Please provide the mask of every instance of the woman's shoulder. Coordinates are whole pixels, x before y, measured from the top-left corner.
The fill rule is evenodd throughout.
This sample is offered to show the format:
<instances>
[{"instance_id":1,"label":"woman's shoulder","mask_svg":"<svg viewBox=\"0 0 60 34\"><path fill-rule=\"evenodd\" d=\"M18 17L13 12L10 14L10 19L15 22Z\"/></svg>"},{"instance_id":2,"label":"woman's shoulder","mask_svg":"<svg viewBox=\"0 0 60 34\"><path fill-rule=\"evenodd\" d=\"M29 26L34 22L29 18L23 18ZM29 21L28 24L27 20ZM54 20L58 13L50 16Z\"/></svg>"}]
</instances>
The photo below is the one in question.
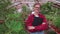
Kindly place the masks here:
<instances>
[{"instance_id":1,"label":"woman's shoulder","mask_svg":"<svg viewBox=\"0 0 60 34\"><path fill-rule=\"evenodd\" d=\"M32 14L27 15L30 17L31 17L35 16Z\"/></svg>"}]
</instances>

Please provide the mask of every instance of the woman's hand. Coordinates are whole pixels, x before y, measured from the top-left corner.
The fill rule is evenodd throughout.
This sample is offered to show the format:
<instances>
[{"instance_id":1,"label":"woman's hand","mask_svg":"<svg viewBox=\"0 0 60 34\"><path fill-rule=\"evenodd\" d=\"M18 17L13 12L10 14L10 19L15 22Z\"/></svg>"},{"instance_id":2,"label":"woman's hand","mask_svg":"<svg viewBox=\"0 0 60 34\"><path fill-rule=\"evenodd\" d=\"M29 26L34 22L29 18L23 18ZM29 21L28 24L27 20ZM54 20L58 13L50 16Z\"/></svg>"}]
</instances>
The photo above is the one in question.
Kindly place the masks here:
<instances>
[{"instance_id":1,"label":"woman's hand","mask_svg":"<svg viewBox=\"0 0 60 34\"><path fill-rule=\"evenodd\" d=\"M28 26L29 31L31 29L35 29L35 27L33 26Z\"/></svg>"}]
</instances>

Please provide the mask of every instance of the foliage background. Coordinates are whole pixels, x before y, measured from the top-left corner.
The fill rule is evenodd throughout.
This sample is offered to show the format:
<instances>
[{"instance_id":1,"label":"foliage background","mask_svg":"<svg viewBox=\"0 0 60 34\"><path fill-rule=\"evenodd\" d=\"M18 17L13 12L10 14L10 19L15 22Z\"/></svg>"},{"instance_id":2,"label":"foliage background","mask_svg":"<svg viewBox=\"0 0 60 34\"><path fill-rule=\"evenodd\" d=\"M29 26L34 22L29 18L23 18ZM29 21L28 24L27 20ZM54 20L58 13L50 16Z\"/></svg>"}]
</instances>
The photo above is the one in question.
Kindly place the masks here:
<instances>
[{"instance_id":1,"label":"foliage background","mask_svg":"<svg viewBox=\"0 0 60 34\"><path fill-rule=\"evenodd\" d=\"M60 8L53 7L54 3L52 2L47 2L47 3L41 6L41 13L45 15L48 21L49 21L49 20L53 22L52 24L59 28L60 28L60 24L59 26L60 22Z\"/></svg>"},{"instance_id":2,"label":"foliage background","mask_svg":"<svg viewBox=\"0 0 60 34\"><path fill-rule=\"evenodd\" d=\"M7 9L7 7L11 5L12 3L8 0L0 0L0 20L4 20L4 23L0 24L0 34L27 34L28 33L25 29L25 25L24 20L27 18L28 14L32 11L26 7L28 6L23 5L22 10L21 14L20 12L19 14L14 7L10 8ZM41 6L41 13L45 15L47 19L48 20L52 20L53 24L54 25L59 28L60 28L59 25L60 27L60 22L59 24L60 20L60 15L59 17L60 11L59 13L60 9L58 8L56 8L52 6L54 3L50 2L47 3ZM14 13L15 12L17 13Z\"/></svg>"}]
</instances>

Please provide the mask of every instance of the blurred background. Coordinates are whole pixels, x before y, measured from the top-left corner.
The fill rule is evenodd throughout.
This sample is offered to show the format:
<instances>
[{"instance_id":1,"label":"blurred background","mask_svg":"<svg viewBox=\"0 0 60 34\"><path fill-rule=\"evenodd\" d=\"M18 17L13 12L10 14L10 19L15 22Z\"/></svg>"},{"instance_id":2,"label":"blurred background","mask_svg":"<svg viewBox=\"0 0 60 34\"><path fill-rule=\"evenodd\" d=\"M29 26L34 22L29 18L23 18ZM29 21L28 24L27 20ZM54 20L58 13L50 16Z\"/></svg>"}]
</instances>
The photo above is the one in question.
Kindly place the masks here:
<instances>
[{"instance_id":1,"label":"blurred background","mask_svg":"<svg viewBox=\"0 0 60 34\"><path fill-rule=\"evenodd\" d=\"M0 0L0 34L29 34L29 32L25 30L25 25L24 21L31 12L33 10L33 6L34 4L39 2L41 4L41 8L40 6L41 10L40 8L42 15L43 13L46 17L48 21L49 27L49 29L45 31L45 34L60 34L60 0Z\"/></svg>"}]
</instances>

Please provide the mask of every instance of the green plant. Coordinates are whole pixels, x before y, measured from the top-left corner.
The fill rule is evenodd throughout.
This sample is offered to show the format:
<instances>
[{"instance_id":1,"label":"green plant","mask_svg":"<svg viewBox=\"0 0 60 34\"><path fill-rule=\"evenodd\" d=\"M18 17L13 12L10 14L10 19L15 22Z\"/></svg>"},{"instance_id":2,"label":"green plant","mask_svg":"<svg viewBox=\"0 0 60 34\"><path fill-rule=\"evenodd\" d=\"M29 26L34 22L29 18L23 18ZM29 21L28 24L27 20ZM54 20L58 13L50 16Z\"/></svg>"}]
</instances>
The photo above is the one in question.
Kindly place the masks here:
<instances>
[{"instance_id":1,"label":"green plant","mask_svg":"<svg viewBox=\"0 0 60 34\"><path fill-rule=\"evenodd\" d=\"M4 33L8 31L8 28L4 25L6 24L0 24L0 34L6 34Z\"/></svg>"},{"instance_id":2,"label":"green plant","mask_svg":"<svg viewBox=\"0 0 60 34\"><path fill-rule=\"evenodd\" d=\"M54 23L57 28L60 28L60 16L58 16L55 21Z\"/></svg>"},{"instance_id":3,"label":"green plant","mask_svg":"<svg viewBox=\"0 0 60 34\"><path fill-rule=\"evenodd\" d=\"M57 33L53 31L49 31L48 34L55 34Z\"/></svg>"},{"instance_id":4,"label":"green plant","mask_svg":"<svg viewBox=\"0 0 60 34\"><path fill-rule=\"evenodd\" d=\"M6 19L6 15L9 14L14 13L15 9L14 7L10 8L7 9L7 7L11 5L12 3L8 0L0 0L0 20L5 20Z\"/></svg>"},{"instance_id":5,"label":"green plant","mask_svg":"<svg viewBox=\"0 0 60 34\"><path fill-rule=\"evenodd\" d=\"M55 7L53 7L53 4L55 3L51 2L47 2L47 3L42 5L41 8L41 13L43 13L46 17L48 20L52 20L53 24L54 25L58 27L59 29L60 27L60 26L59 23L60 25L59 21L60 23L59 19L60 17L59 16L60 12L59 14L60 10L60 9Z\"/></svg>"},{"instance_id":6,"label":"green plant","mask_svg":"<svg viewBox=\"0 0 60 34\"><path fill-rule=\"evenodd\" d=\"M0 20L1 20L5 21L7 18L8 13L9 14L13 14L15 10L15 8L14 7L10 8L7 7L9 6L13 3L10 2L10 0L0 0ZM1 24L0 22L0 34L4 34L10 30L6 27L5 22ZM8 9L7 10L7 8L8 8Z\"/></svg>"},{"instance_id":7,"label":"green plant","mask_svg":"<svg viewBox=\"0 0 60 34\"><path fill-rule=\"evenodd\" d=\"M23 14L22 12L24 20L26 19L31 12L31 10L25 5L23 5L22 8Z\"/></svg>"},{"instance_id":8,"label":"green plant","mask_svg":"<svg viewBox=\"0 0 60 34\"><path fill-rule=\"evenodd\" d=\"M10 30L5 34L9 33L7 34L10 34L11 32L15 32L19 34L19 32L23 34L24 32L26 34L27 33L25 29L24 22L22 15L22 13L14 13L16 14L11 14L7 15L7 20L6 18L5 23L6 27Z\"/></svg>"},{"instance_id":9,"label":"green plant","mask_svg":"<svg viewBox=\"0 0 60 34\"><path fill-rule=\"evenodd\" d=\"M8 18L5 20L5 24L8 29L9 29L8 32L4 33L7 34L28 34L28 33L25 29L25 25L24 21L28 15L28 13L29 13L27 9L29 9L25 6L23 6L22 9L23 12L20 13L16 12L18 13L8 14L6 17Z\"/></svg>"}]
</instances>

